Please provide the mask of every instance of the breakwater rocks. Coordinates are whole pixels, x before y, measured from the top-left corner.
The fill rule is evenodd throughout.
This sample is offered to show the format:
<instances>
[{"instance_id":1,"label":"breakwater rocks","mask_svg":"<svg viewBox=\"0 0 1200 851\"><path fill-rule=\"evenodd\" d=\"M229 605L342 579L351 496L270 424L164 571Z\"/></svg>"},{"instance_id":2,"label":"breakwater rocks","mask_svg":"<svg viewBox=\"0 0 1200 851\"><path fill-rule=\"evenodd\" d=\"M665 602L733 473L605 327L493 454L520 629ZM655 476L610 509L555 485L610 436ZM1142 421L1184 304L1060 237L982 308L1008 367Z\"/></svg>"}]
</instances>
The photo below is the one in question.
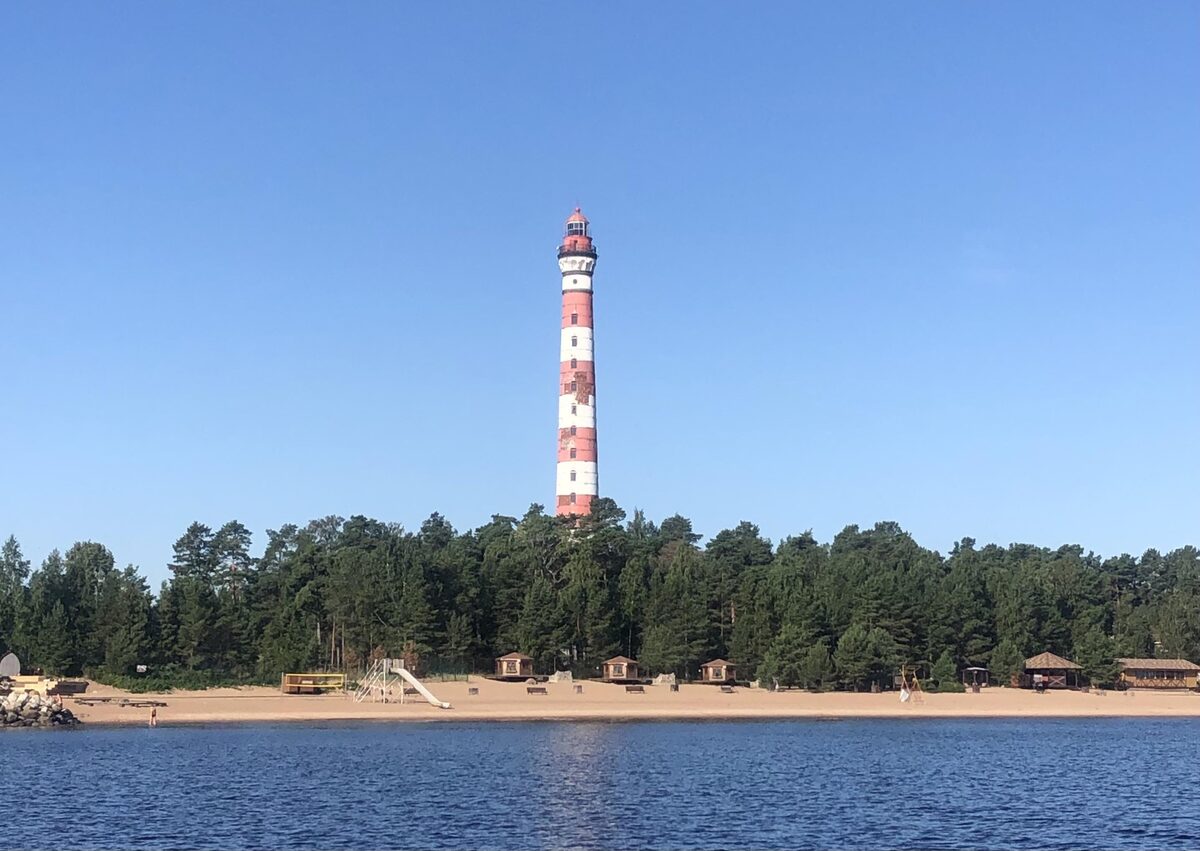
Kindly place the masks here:
<instances>
[{"instance_id":1,"label":"breakwater rocks","mask_svg":"<svg viewBox=\"0 0 1200 851\"><path fill-rule=\"evenodd\" d=\"M70 710L63 707L53 698L44 697L37 692L11 692L0 701L0 722L5 728L16 727L33 727L72 726L80 723Z\"/></svg>"}]
</instances>

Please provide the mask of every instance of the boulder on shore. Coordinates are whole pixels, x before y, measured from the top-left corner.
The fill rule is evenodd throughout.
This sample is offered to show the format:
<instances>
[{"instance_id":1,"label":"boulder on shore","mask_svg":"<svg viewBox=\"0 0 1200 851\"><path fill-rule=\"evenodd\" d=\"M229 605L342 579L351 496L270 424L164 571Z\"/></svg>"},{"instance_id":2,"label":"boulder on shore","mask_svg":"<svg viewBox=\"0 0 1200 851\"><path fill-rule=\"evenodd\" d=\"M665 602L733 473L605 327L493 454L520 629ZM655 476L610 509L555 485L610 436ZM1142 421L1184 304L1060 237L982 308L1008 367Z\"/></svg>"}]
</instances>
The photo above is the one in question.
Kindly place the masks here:
<instances>
[{"instance_id":1,"label":"boulder on shore","mask_svg":"<svg viewBox=\"0 0 1200 851\"><path fill-rule=\"evenodd\" d=\"M24 691L19 693L13 692L6 695L0 703L0 726L8 727L51 726L72 726L80 723L70 710L62 706L60 702L32 691Z\"/></svg>"}]
</instances>

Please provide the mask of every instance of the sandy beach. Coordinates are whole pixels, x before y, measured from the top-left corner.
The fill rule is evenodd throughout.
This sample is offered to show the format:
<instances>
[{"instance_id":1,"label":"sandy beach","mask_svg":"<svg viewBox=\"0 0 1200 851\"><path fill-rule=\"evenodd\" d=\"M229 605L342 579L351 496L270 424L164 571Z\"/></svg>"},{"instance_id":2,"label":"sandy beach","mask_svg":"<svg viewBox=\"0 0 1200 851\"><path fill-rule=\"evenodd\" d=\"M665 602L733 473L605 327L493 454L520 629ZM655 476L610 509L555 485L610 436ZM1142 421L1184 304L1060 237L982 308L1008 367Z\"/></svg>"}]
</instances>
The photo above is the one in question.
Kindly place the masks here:
<instances>
[{"instance_id":1,"label":"sandy beach","mask_svg":"<svg viewBox=\"0 0 1200 851\"><path fill-rule=\"evenodd\" d=\"M160 700L167 706L157 708L158 725L242 722L296 722L362 720L413 721L463 721L729 719L899 717L977 717L1200 716L1200 694L1181 691L1050 692L1043 694L1007 688L986 688L978 694L930 694L903 705L895 692L877 694L785 692L778 693L739 687L731 695L711 686L683 684L676 693L665 686L646 686L644 694L628 694L623 686L584 681L582 694L575 693L572 683L546 683L546 695L528 695L525 683L502 683L474 677L468 682L426 683L439 699L451 703L452 709L439 709L411 695L406 703L355 703L351 695L304 696L284 695L269 687L228 688L138 696L106 686L90 684L85 697L113 697L113 702L86 706L69 697L64 702L83 722L95 724L148 724L151 709L118 706L119 698Z\"/></svg>"}]
</instances>

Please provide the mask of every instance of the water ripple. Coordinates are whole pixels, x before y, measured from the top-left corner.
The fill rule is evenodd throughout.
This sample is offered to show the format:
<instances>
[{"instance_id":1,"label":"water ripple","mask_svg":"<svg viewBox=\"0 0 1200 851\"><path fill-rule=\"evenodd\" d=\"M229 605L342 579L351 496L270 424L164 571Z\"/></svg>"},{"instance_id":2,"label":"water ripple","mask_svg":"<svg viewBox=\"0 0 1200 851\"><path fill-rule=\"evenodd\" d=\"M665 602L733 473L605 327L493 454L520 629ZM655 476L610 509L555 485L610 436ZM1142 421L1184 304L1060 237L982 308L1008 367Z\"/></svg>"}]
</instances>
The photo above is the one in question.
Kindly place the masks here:
<instances>
[{"instance_id":1,"label":"water ripple","mask_svg":"<svg viewBox=\"0 0 1200 851\"><path fill-rule=\"evenodd\" d=\"M5 732L0 779L21 816L20 846L72 849L461 849L520 851L527 849L863 849L1152 849L1197 847L1200 799L1193 791L1200 759L1200 721L1182 719L998 720L862 720L831 724L812 721L492 724L332 724Z\"/></svg>"}]
</instances>

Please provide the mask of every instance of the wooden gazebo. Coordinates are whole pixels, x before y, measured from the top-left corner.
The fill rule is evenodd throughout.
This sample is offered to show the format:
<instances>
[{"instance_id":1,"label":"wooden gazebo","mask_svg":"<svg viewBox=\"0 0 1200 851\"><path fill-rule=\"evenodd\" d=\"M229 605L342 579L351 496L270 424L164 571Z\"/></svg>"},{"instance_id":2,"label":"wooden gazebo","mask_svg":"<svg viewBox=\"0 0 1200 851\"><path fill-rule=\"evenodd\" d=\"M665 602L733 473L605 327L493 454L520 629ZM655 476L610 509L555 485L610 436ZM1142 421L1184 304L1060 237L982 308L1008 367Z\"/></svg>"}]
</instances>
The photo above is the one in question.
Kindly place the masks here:
<instances>
[{"instance_id":1,"label":"wooden gazebo","mask_svg":"<svg viewBox=\"0 0 1200 851\"><path fill-rule=\"evenodd\" d=\"M1023 687L1044 688L1070 688L1078 686L1078 671L1082 669L1078 664L1047 651L1025 660L1024 668L1025 676L1022 683Z\"/></svg>"},{"instance_id":2,"label":"wooden gazebo","mask_svg":"<svg viewBox=\"0 0 1200 851\"><path fill-rule=\"evenodd\" d=\"M701 676L701 682L706 683L725 684L736 680L736 665L723 659L716 659L700 666Z\"/></svg>"},{"instance_id":3,"label":"wooden gazebo","mask_svg":"<svg viewBox=\"0 0 1200 851\"><path fill-rule=\"evenodd\" d=\"M496 658L496 679L513 680L523 680L534 676L532 657L518 652L515 652Z\"/></svg>"},{"instance_id":4,"label":"wooden gazebo","mask_svg":"<svg viewBox=\"0 0 1200 851\"><path fill-rule=\"evenodd\" d=\"M602 679L609 682L638 682L638 663L634 660L624 656L616 656L602 663Z\"/></svg>"}]
</instances>

